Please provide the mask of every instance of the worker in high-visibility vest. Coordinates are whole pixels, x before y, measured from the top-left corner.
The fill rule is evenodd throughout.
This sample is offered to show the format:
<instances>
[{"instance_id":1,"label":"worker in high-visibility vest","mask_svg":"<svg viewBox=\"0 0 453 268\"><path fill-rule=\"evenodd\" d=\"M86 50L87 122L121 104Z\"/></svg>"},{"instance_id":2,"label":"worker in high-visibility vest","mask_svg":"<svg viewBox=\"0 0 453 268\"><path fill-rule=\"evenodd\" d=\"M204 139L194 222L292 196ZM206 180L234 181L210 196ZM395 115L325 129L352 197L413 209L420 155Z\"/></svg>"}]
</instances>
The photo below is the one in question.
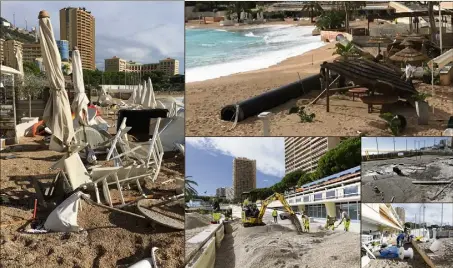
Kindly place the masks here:
<instances>
[{"instance_id":1,"label":"worker in high-visibility vest","mask_svg":"<svg viewBox=\"0 0 453 268\"><path fill-rule=\"evenodd\" d=\"M310 226L309 228L310 220L308 216L307 214L306 216L306 212L303 212L302 218L303 222L303 231L305 232L309 232Z\"/></svg>"},{"instance_id":2,"label":"worker in high-visibility vest","mask_svg":"<svg viewBox=\"0 0 453 268\"><path fill-rule=\"evenodd\" d=\"M350 222L350 218L346 211L345 211L341 209L340 210L341 216L341 220L339 224L338 223L337 228L343 221L345 222L344 225L344 229L347 233L349 230Z\"/></svg>"},{"instance_id":3,"label":"worker in high-visibility vest","mask_svg":"<svg viewBox=\"0 0 453 268\"><path fill-rule=\"evenodd\" d=\"M274 219L274 223L277 223L277 216L278 214L276 209L274 207L273 213L272 211L272 215Z\"/></svg>"}]
</instances>

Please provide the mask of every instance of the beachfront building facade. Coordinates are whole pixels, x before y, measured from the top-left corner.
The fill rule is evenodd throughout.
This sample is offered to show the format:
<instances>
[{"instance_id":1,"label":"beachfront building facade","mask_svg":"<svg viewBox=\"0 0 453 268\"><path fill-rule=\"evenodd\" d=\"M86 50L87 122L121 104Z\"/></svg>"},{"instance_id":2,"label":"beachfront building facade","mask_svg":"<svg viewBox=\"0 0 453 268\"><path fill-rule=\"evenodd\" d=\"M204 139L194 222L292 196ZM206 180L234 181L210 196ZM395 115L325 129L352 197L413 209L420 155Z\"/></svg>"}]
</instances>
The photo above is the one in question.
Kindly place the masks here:
<instances>
[{"instance_id":1,"label":"beachfront building facade","mask_svg":"<svg viewBox=\"0 0 453 268\"><path fill-rule=\"evenodd\" d=\"M41 47L39 43L25 43L22 45L23 51L23 62L35 62L37 58L42 58Z\"/></svg>"},{"instance_id":2,"label":"beachfront building facade","mask_svg":"<svg viewBox=\"0 0 453 268\"><path fill-rule=\"evenodd\" d=\"M113 58L103 60L105 61L105 63L104 70L107 72L125 72L126 70L126 60L114 56Z\"/></svg>"},{"instance_id":3,"label":"beachfront building facade","mask_svg":"<svg viewBox=\"0 0 453 268\"><path fill-rule=\"evenodd\" d=\"M369 245L374 242L383 243L395 242L396 237L398 233L404 230L404 222L399 217L397 212L391 204L377 203L363 203L361 206L361 218L362 222L361 231L362 243L365 245Z\"/></svg>"},{"instance_id":4,"label":"beachfront building facade","mask_svg":"<svg viewBox=\"0 0 453 268\"><path fill-rule=\"evenodd\" d=\"M163 71L166 75L170 76L179 75L179 61L175 59L169 58L164 59L159 61L159 63L149 63L143 64L132 61L128 61L115 56L109 59L105 59L105 71L112 72L127 72L144 74L149 73L156 71Z\"/></svg>"},{"instance_id":5,"label":"beachfront building facade","mask_svg":"<svg viewBox=\"0 0 453 268\"><path fill-rule=\"evenodd\" d=\"M77 46L81 56L82 66L83 69L94 70L96 69L95 60L95 17L85 8L80 8L68 7L60 10L60 39L69 41L69 48L72 49Z\"/></svg>"},{"instance_id":6,"label":"beachfront building facade","mask_svg":"<svg viewBox=\"0 0 453 268\"><path fill-rule=\"evenodd\" d=\"M358 166L303 185L294 192L284 195L287 201L294 211L304 212L316 222L325 223L327 215L340 219L340 209L347 212L351 219L350 231L360 233L360 201L361 189L360 185L361 175L361 167ZM283 206L280 201L274 201L267 207L283 210Z\"/></svg>"},{"instance_id":7,"label":"beachfront building facade","mask_svg":"<svg viewBox=\"0 0 453 268\"><path fill-rule=\"evenodd\" d=\"M3 59L5 67L6 66L8 66L18 70L18 68L16 58L16 52L19 50L23 53L22 43L18 41L14 40L7 40L3 42L3 54L4 59Z\"/></svg>"},{"instance_id":8,"label":"beachfront building facade","mask_svg":"<svg viewBox=\"0 0 453 268\"><path fill-rule=\"evenodd\" d=\"M248 192L256 188L256 160L253 160L241 157L233 159L233 182L234 200L241 200L241 196L243 192Z\"/></svg>"},{"instance_id":9,"label":"beachfront building facade","mask_svg":"<svg viewBox=\"0 0 453 268\"><path fill-rule=\"evenodd\" d=\"M339 137L286 137L285 140L285 174L298 170L302 170L306 172L311 172L316 170L319 160L327 151L332 149L336 147L341 141Z\"/></svg>"}]
</instances>

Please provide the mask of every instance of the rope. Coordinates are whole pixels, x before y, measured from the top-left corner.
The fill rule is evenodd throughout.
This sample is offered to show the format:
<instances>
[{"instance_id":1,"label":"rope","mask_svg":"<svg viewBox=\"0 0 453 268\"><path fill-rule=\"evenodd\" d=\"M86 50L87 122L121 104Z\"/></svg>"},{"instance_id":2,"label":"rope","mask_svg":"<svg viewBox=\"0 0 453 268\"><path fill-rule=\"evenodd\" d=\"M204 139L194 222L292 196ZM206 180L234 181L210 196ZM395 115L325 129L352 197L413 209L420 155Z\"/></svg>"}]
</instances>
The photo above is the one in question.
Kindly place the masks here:
<instances>
[{"instance_id":1,"label":"rope","mask_svg":"<svg viewBox=\"0 0 453 268\"><path fill-rule=\"evenodd\" d=\"M234 122L232 126L228 131L232 131L236 126L238 121L239 110L239 106L237 103L236 108L236 110L234 115L235 117L235 118Z\"/></svg>"}]
</instances>

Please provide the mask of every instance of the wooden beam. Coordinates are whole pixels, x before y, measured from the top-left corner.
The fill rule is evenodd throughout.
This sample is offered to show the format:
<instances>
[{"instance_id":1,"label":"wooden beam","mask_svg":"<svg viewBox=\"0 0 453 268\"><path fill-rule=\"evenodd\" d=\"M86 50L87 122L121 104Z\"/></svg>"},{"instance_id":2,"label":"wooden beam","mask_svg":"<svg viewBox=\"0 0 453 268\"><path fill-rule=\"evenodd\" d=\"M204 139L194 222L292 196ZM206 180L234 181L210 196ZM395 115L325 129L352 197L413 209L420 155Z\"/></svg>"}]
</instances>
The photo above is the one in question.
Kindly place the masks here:
<instances>
[{"instance_id":1,"label":"wooden beam","mask_svg":"<svg viewBox=\"0 0 453 268\"><path fill-rule=\"evenodd\" d=\"M434 181L420 180L416 180L411 182L414 184L449 184L453 183L452 181Z\"/></svg>"},{"instance_id":2,"label":"wooden beam","mask_svg":"<svg viewBox=\"0 0 453 268\"><path fill-rule=\"evenodd\" d=\"M416 243L416 242L412 240L412 242L411 242L416 251L420 254L425 262L430 268L434 268L436 267L432 261L426 254L423 250L419 248L419 247Z\"/></svg>"}]
</instances>

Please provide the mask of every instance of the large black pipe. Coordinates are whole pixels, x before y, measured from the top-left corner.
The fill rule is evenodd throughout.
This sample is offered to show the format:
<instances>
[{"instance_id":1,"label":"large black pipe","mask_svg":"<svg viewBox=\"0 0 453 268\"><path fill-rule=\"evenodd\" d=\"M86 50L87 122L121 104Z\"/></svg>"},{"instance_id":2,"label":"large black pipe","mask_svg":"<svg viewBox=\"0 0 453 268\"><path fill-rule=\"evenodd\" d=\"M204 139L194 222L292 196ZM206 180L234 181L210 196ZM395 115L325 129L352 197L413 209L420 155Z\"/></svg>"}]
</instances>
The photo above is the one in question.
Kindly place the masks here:
<instances>
[{"instance_id":1,"label":"large black pipe","mask_svg":"<svg viewBox=\"0 0 453 268\"><path fill-rule=\"evenodd\" d=\"M298 98L312 90L321 90L320 74L316 74L305 78L293 83L271 90L262 94L243 101L238 103L239 107L238 122L242 121L249 117L256 115L264 111L269 110L286 102L292 99ZM226 105L221 111L221 120L228 121L235 121L236 105Z\"/></svg>"},{"instance_id":2,"label":"large black pipe","mask_svg":"<svg viewBox=\"0 0 453 268\"><path fill-rule=\"evenodd\" d=\"M168 110L166 109L146 109L140 110L120 109L118 112L117 127L117 131L121 124L124 117L128 118L126 121L126 126L131 127L131 130L127 133L133 136L139 141L147 141L150 137L149 133L150 127L150 120L156 118L167 118Z\"/></svg>"}]
</instances>

